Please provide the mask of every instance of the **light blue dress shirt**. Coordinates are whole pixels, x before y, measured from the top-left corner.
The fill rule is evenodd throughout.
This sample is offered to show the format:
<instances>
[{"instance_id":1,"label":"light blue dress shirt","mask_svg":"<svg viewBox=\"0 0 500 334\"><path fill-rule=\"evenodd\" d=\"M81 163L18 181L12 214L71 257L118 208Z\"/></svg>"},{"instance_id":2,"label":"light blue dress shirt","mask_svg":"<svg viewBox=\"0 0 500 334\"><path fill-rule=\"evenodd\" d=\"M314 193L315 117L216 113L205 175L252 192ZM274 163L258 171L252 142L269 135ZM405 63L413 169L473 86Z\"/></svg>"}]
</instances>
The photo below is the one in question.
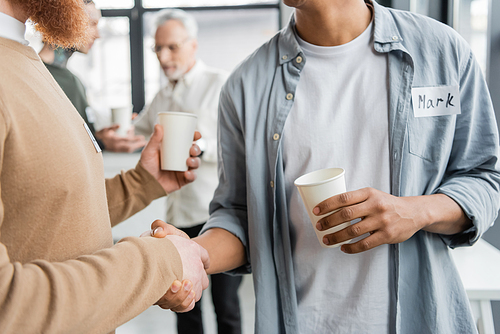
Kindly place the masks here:
<instances>
[{"instance_id":1,"label":"light blue dress shirt","mask_svg":"<svg viewBox=\"0 0 500 334\"><path fill-rule=\"evenodd\" d=\"M389 76L389 133L391 165L391 193L396 196L412 196L443 193L455 200L474 224L471 229L455 235L447 236L420 231L405 242L391 246L391 278L392 284L390 333L441 334L476 333L476 329L467 297L451 257L449 248L471 245L494 223L499 207L498 133L492 103L480 69L467 43L451 28L431 19L408 12L387 9L374 2L374 47L377 52L388 54ZM235 272L253 272L256 301L255 333L297 333L297 304L295 291L289 221L285 191L281 137L286 119L294 101L294 94L303 68L308 62L296 41L293 17L289 25L247 58L232 74L222 90L219 109L219 185L211 205L211 217L204 230L217 227L225 229L237 236L246 248L248 264ZM459 86L461 114L415 118L411 98L412 87ZM311 135L328 136L326 132Z\"/></svg>"}]
</instances>

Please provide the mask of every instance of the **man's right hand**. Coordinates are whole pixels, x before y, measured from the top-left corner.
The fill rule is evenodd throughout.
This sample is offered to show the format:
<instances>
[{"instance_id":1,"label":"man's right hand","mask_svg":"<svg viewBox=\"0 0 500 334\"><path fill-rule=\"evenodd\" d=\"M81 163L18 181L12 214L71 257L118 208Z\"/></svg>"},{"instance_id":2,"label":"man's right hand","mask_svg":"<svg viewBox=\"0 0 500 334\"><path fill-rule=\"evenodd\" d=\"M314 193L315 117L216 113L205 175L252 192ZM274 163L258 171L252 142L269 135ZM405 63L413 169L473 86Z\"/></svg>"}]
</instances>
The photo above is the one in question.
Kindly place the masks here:
<instances>
[{"instance_id":1,"label":"man's right hand","mask_svg":"<svg viewBox=\"0 0 500 334\"><path fill-rule=\"evenodd\" d=\"M244 247L240 239L230 232L221 228L213 228L200 235L192 240L201 245L202 248L208 251L211 258L210 262L211 264L208 273L213 274L224 272L237 268L247 263L246 252ZM156 220L152 225L151 230L144 233L157 238L162 238L167 235L174 234L184 238L188 237L183 232L168 224L160 220Z\"/></svg>"},{"instance_id":2,"label":"man's right hand","mask_svg":"<svg viewBox=\"0 0 500 334\"><path fill-rule=\"evenodd\" d=\"M177 280L174 281L169 289L155 304L164 309L169 309L177 313L188 312L194 308L196 295L193 284L189 279L186 279L181 282ZM166 223L161 220L155 220L151 225L151 229L142 233L140 237L150 237L163 238L168 235L175 235L190 241L189 236L184 232L171 225ZM201 296L202 295L198 294L198 301Z\"/></svg>"},{"instance_id":3,"label":"man's right hand","mask_svg":"<svg viewBox=\"0 0 500 334\"><path fill-rule=\"evenodd\" d=\"M157 218L151 225L151 229L142 233L140 237L152 236L158 238L163 238L168 235L176 235L182 237L189 240L190 238L186 233L172 225L168 224L161 220Z\"/></svg>"},{"instance_id":4,"label":"man's right hand","mask_svg":"<svg viewBox=\"0 0 500 334\"><path fill-rule=\"evenodd\" d=\"M169 239L174 245L180 255L183 267L183 280L188 280L192 282L195 295L195 301L198 301L201 297L202 291L208 287L209 283L208 277L205 270L209 268L210 262L208 252L202 247L193 241L177 235L167 235L165 238Z\"/></svg>"}]
</instances>

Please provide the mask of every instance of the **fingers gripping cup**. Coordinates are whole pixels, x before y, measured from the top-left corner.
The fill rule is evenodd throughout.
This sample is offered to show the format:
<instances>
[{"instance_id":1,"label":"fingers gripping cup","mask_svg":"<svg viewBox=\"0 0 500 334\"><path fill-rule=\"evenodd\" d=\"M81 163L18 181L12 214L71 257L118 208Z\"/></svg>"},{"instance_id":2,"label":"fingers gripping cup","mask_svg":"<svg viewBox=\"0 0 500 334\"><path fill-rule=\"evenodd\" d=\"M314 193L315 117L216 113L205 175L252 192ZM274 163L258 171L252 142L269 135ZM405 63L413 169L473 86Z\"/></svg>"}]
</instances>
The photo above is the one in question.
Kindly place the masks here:
<instances>
[{"instance_id":1,"label":"fingers gripping cup","mask_svg":"<svg viewBox=\"0 0 500 334\"><path fill-rule=\"evenodd\" d=\"M329 248L337 247L343 244L350 242L350 240L332 245L325 245L323 242L323 238L326 234L330 234L338 231L350 225L349 221L324 231L318 231L316 228L316 223L322 218L333 213L331 212L321 216L317 216L312 213L314 207L323 201L333 196L346 192L345 177L345 171L341 168L329 168L312 172L304 175L296 179L294 183L300 194L309 216L321 246Z\"/></svg>"},{"instance_id":2,"label":"fingers gripping cup","mask_svg":"<svg viewBox=\"0 0 500 334\"><path fill-rule=\"evenodd\" d=\"M186 162L190 156L189 152L193 142L194 133L196 128L197 118L195 114L183 112L160 112L158 115L158 123L162 126L164 131L161 148L161 170L180 171L187 171L188 169Z\"/></svg>"}]
</instances>

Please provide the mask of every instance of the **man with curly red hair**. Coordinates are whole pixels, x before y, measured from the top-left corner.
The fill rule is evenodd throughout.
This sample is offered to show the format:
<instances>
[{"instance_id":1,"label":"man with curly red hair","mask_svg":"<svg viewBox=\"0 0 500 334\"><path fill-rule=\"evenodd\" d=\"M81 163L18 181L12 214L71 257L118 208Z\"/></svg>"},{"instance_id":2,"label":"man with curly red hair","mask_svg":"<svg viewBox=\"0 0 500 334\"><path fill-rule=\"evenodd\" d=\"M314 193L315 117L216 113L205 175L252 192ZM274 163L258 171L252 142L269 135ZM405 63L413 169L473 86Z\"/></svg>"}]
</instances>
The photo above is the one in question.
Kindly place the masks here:
<instances>
[{"instance_id":1,"label":"man with curly red hair","mask_svg":"<svg viewBox=\"0 0 500 334\"><path fill-rule=\"evenodd\" d=\"M89 18L85 10L85 3L81 0L42 1L20 0L10 0L5 3L10 3L12 8L18 16L20 20L24 22L28 19L34 23L36 30L42 34L44 42L63 47L75 47L84 46L89 38Z\"/></svg>"},{"instance_id":2,"label":"man with curly red hair","mask_svg":"<svg viewBox=\"0 0 500 334\"><path fill-rule=\"evenodd\" d=\"M190 168L185 172L161 171L159 165L159 149L164 130L157 126L136 167L111 179L104 180L101 150L88 127L24 37L26 20L31 20L46 42L65 47L80 47L87 42L88 18L82 0L0 0L0 286L0 333L108 333L154 304L177 311L185 311L192 308L209 282L205 272L209 262L206 251L170 226L163 230L156 228L153 237L168 231L178 234L159 239L149 237L125 238L113 246L111 227L142 209L155 199L177 190L196 179L193 169L199 166L199 146L193 145L187 164Z\"/></svg>"}]
</instances>

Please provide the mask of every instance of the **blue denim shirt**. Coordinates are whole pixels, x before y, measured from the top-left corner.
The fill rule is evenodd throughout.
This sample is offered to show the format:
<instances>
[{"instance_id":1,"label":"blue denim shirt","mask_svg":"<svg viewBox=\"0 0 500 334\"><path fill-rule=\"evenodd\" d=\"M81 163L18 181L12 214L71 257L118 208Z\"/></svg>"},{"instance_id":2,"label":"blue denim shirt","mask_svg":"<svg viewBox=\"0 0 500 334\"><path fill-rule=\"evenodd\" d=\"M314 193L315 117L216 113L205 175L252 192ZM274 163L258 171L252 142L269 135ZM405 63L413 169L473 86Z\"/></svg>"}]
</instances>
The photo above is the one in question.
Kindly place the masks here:
<instances>
[{"instance_id":1,"label":"blue denim shirt","mask_svg":"<svg viewBox=\"0 0 500 334\"><path fill-rule=\"evenodd\" d=\"M407 12L388 9L374 3L374 47L377 52L388 54L389 78L389 124L391 171L391 193L396 196L412 196L442 193L454 199L473 222L473 228L456 235L447 236L420 231L405 242L391 246L391 280L392 284L390 333L475 333L476 329L467 297L451 257L449 248L471 245L494 223L499 207L498 133L493 108L485 81L467 43L452 29L431 19ZM211 217L204 229L220 227L236 235L246 248L248 264L235 272L253 272L256 301L255 333L297 333L297 305L294 280L289 221L285 191L281 137L288 114L294 102L294 96L301 72L308 61L297 43L293 17L289 25L251 55L232 73L221 94L219 110L219 185L211 205ZM411 101L411 87L431 87L459 85L461 113L456 115L415 118Z\"/></svg>"}]
</instances>

